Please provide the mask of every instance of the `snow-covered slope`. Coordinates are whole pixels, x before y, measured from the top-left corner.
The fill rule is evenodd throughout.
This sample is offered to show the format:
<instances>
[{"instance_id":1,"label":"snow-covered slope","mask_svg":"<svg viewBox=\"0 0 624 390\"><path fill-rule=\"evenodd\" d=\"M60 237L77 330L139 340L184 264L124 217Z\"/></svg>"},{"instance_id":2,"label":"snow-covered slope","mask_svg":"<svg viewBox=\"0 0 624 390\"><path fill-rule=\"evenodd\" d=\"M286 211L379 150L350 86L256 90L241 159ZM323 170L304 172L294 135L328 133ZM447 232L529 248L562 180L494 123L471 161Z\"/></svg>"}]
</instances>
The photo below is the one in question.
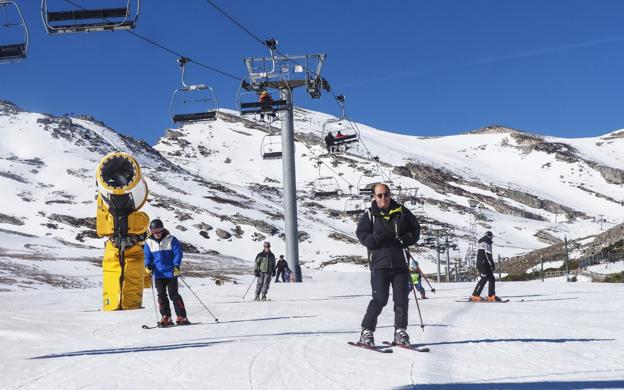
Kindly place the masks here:
<instances>
[{"instance_id":1,"label":"snow-covered slope","mask_svg":"<svg viewBox=\"0 0 624 390\"><path fill-rule=\"evenodd\" d=\"M347 341L358 339L359 325L369 299L370 288L367 274L310 271L302 284L276 284L271 287L269 302L242 302L241 297L252 276L243 277L238 285L217 286L202 279L189 278L188 283L219 319L218 325L185 287L181 289L191 320L202 324L179 328L142 330L141 324L154 325L156 316L151 296L144 299L145 309L119 312L97 311L100 289L7 292L0 294L0 347L4 351L0 369L0 389L76 389L80 388L165 389L546 389L624 388L624 344L621 326L624 316L620 303L624 298L623 284L514 282L497 284L497 293L512 300L504 304L477 304L455 301L466 297L474 285L464 283L436 285L436 293L420 303L425 328L421 330L416 307L411 303L409 333L413 343L429 346L432 352L421 353L398 349L392 353L383 354L348 346ZM380 343L393 337L392 304L381 314L375 338Z\"/></svg>"},{"instance_id":2,"label":"snow-covered slope","mask_svg":"<svg viewBox=\"0 0 624 390\"><path fill-rule=\"evenodd\" d=\"M372 181L391 181L395 196L418 214L424 226L423 234L440 225L454 229L460 251L451 253L454 258L464 256L470 236L469 225L471 213L477 218L477 235L488 229L496 232L495 251L505 257L548 245L546 241L592 235L601 231L600 218L609 218L607 223L622 219L624 211L619 204L623 196L624 164L621 159L624 143L621 133L611 133L601 137L571 140L537 136L497 126L455 136L427 138L395 134L357 124L363 141L342 155L327 155L322 139L322 126L331 116L297 108L295 115L297 179L301 261L312 268L345 260L362 260L365 252L354 238L355 219L344 215L345 208L370 201L357 190ZM87 252L76 257L96 258L104 241L94 236L95 196L94 171L100 158L112 150L131 152L143 167L150 191L149 201L144 210L152 217L160 217L185 244L188 253L247 261L260 250L260 241L270 240L277 255L284 252L282 203L281 160L262 160L260 149L268 143L269 124L253 119L244 119L227 109L215 123L190 125L170 131L153 147L123 135L90 118L62 118L22 111L11 104L0 104L0 194L3 203L0 212L0 254L7 263L18 250L23 258L37 255L36 248L49 246L49 257L66 257L71 248ZM312 196L320 177L329 177L322 186L331 189L333 182L343 194L339 197L318 199ZM38 247L26 242L16 249L16 233L47 241ZM436 252L429 247L417 248L421 258L433 260ZM423 261L422 267L429 273L435 269L433 262ZM228 269L229 259L221 264L219 269ZM477 209L470 209L471 200L478 203ZM418 188L418 200L410 203ZM15 281L10 275L0 276Z\"/></svg>"}]
</instances>

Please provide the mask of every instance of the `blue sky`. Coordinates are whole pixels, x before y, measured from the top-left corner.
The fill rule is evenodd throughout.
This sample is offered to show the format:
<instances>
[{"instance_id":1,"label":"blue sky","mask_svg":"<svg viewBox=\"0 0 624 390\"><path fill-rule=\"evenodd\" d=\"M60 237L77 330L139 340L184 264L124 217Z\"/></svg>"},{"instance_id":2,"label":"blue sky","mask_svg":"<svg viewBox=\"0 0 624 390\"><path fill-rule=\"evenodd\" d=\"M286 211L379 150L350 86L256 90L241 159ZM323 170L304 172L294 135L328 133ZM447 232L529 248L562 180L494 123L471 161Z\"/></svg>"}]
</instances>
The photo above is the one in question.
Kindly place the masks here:
<instances>
[{"instance_id":1,"label":"blue sky","mask_svg":"<svg viewBox=\"0 0 624 390\"><path fill-rule=\"evenodd\" d=\"M393 132L418 135L450 135L492 124L500 124L532 132L568 137L594 136L624 127L624 99L621 92L624 81L624 2L617 0L508 0L449 0L372 2L352 0L320 0L312 3L264 1L214 1L259 38L277 38L281 52L292 55L321 52L328 54L323 74L332 84L336 93L347 95L347 113L354 120ZM42 25L38 1L19 1L30 27L31 41L28 59L20 64L0 65L0 97L31 111L90 114L122 132L154 143L170 125L169 104L173 90L180 85L176 56L146 44L126 32L78 34L47 36ZM137 32L195 60L241 77L245 75L243 57L266 55L266 49L203 0L143 1ZM188 69L190 80L212 84L223 107L235 108L237 81L192 65ZM296 105L337 115L339 109L329 94L313 101L301 90L294 96ZM87 0L73 0L86 5Z\"/></svg>"}]
</instances>

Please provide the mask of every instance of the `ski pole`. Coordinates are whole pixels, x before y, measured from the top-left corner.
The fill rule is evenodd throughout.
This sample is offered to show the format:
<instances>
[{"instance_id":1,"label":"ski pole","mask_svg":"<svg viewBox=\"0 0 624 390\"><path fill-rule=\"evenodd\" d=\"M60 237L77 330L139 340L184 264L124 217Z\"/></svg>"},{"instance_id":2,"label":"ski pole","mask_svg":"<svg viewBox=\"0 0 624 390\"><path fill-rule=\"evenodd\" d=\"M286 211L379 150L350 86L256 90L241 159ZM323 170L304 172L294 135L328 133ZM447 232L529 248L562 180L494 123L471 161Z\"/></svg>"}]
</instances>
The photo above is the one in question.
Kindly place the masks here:
<instances>
[{"instance_id":1,"label":"ski pole","mask_svg":"<svg viewBox=\"0 0 624 390\"><path fill-rule=\"evenodd\" d=\"M421 328L423 331L424 333L424 326L422 318L421 311L419 305L415 287L413 283L410 283L412 292L414 293L414 296L417 307L420 320Z\"/></svg>"},{"instance_id":2,"label":"ski pole","mask_svg":"<svg viewBox=\"0 0 624 390\"><path fill-rule=\"evenodd\" d=\"M424 273L422 272L420 272L420 273L425 280L429 286L431 290L432 293L435 293L435 290L431 285L428 279ZM409 251L406 251L407 256L411 259L413 259L413 257Z\"/></svg>"},{"instance_id":3,"label":"ski pole","mask_svg":"<svg viewBox=\"0 0 624 390\"><path fill-rule=\"evenodd\" d=\"M156 299L154 291L154 288L155 280L154 276L151 271L150 274L151 284L151 288L154 304L155 313L157 321L156 320L157 325L161 323L159 321L158 318L158 310L156 306Z\"/></svg>"},{"instance_id":4,"label":"ski pole","mask_svg":"<svg viewBox=\"0 0 624 390\"><path fill-rule=\"evenodd\" d=\"M257 278L257 277L256 275L250 284L242 298L243 299L245 299L245 297L248 292L253 284L253 283Z\"/></svg>"},{"instance_id":5,"label":"ski pole","mask_svg":"<svg viewBox=\"0 0 624 390\"><path fill-rule=\"evenodd\" d=\"M431 290L432 293L435 293L435 290L431 285L428 279L425 274L421 272L421 274L429 286Z\"/></svg>"},{"instance_id":6,"label":"ski pole","mask_svg":"<svg viewBox=\"0 0 624 390\"><path fill-rule=\"evenodd\" d=\"M183 282L189 290L197 299L204 307L213 318L214 318L215 322L217 322L218 324L219 321L214 315L203 302L191 288L185 280L185 278L180 275L179 276L179 277Z\"/></svg>"}]
</instances>

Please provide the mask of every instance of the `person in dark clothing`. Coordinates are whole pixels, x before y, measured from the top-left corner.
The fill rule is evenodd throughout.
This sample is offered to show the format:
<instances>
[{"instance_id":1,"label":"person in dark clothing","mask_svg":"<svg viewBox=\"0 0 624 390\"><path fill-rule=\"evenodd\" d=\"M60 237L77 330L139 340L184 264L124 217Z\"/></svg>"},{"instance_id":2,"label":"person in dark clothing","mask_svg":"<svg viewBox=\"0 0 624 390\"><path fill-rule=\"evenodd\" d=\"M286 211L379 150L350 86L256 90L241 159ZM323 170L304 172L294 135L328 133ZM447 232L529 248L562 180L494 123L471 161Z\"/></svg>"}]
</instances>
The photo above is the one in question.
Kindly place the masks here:
<instances>
[{"instance_id":1,"label":"person in dark clothing","mask_svg":"<svg viewBox=\"0 0 624 390\"><path fill-rule=\"evenodd\" d=\"M182 297L178 292L178 282L177 277L180 276L180 270L183 254L182 248L178 240L168 232L160 219L153 219L149 225L150 234L144 246L144 263L146 272L152 274L157 291L159 308L161 316L160 326L169 326L173 325L171 318L170 298L173 303L177 317L176 322L179 325L186 325L190 324ZM169 298L167 295L168 290Z\"/></svg>"},{"instance_id":2,"label":"person in dark clothing","mask_svg":"<svg viewBox=\"0 0 624 390\"><path fill-rule=\"evenodd\" d=\"M286 261L283 255L280 255L279 260L276 266L277 270L275 282L279 282L279 278L281 274L282 282L286 282L285 276L285 272L287 269L289 273L291 271L290 270Z\"/></svg>"},{"instance_id":3,"label":"person in dark clothing","mask_svg":"<svg viewBox=\"0 0 624 390\"><path fill-rule=\"evenodd\" d=\"M495 277L493 273L495 269L495 265L492 254L492 246L493 234L491 231L487 231L483 237L478 241L477 260L477 265L481 278L476 285L471 298L472 301L480 301L484 300L480 295L484 287L486 282L488 282L488 301L500 301L501 299L495 295Z\"/></svg>"},{"instance_id":4,"label":"person in dark clothing","mask_svg":"<svg viewBox=\"0 0 624 390\"><path fill-rule=\"evenodd\" d=\"M360 242L367 248L369 264L371 272L372 299L369 304L361 324L362 328L360 343L369 346L374 346L374 339L373 335L377 324L377 318L388 301L390 284L392 285L395 317L394 323L395 329L395 342L404 345L409 345L409 337L406 331L408 323L408 304L410 276L404 250L418 241L420 233L420 226L414 215L407 209L392 200L389 187L383 183L377 183L372 187L373 201L367 212L361 217L357 227L356 234Z\"/></svg>"},{"instance_id":5,"label":"person in dark clothing","mask_svg":"<svg viewBox=\"0 0 624 390\"><path fill-rule=\"evenodd\" d=\"M326 136L324 140L325 140L326 145L328 153L330 153L333 151L335 140L335 138L331 132L329 132Z\"/></svg>"},{"instance_id":6,"label":"person in dark clothing","mask_svg":"<svg viewBox=\"0 0 624 390\"><path fill-rule=\"evenodd\" d=\"M263 251L257 254L255 261L255 268L254 273L257 278L257 283L255 293L255 300L266 300L266 295L268 291L271 280L271 277L276 275L275 265L276 267L275 255L270 251L270 242L264 242Z\"/></svg>"}]
</instances>

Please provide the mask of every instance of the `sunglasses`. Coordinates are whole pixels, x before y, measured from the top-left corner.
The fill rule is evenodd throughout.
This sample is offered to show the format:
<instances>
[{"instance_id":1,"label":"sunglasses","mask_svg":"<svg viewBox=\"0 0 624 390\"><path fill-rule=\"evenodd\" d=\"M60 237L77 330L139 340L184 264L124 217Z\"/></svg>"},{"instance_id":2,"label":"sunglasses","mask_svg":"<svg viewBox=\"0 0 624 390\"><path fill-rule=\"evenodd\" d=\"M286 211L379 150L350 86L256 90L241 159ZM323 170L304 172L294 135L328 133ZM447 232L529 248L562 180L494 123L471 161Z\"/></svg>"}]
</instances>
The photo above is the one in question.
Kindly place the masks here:
<instances>
[{"instance_id":1,"label":"sunglasses","mask_svg":"<svg viewBox=\"0 0 624 390\"><path fill-rule=\"evenodd\" d=\"M376 197L380 199L385 198L390 198L390 193L386 192L382 193L380 193L375 195Z\"/></svg>"},{"instance_id":2,"label":"sunglasses","mask_svg":"<svg viewBox=\"0 0 624 390\"><path fill-rule=\"evenodd\" d=\"M163 233L163 229L158 229L160 230L152 230L151 233L155 235Z\"/></svg>"}]
</instances>

